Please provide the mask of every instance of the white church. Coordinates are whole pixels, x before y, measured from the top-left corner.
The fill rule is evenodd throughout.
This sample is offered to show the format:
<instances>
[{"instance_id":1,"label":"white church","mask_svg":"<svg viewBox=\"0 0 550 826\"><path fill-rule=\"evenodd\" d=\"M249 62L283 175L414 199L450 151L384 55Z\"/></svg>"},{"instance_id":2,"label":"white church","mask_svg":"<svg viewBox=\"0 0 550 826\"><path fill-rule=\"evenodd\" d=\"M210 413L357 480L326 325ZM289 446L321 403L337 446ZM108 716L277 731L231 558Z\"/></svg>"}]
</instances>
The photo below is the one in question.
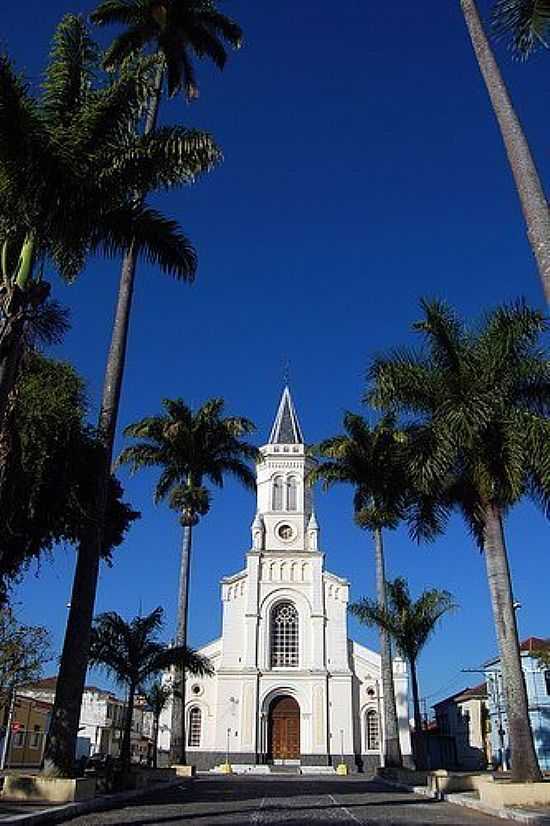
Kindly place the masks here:
<instances>
[{"instance_id":1,"label":"white church","mask_svg":"<svg viewBox=\"0 0 550 826\"><path fill-rule=\"evenodd\" d=\"M257 510L252 526L252 546L246 555L244 570L222 579L223 628L221 636L199 650L211 660L216 672L214 678L188 678L186 685L187 760L202 771L226 762L227 753L234 768L246 770L271 764L299 765L303 771L329 770L344 760L350 771L368 771L380 765L383 745L381 664L379 655L347 637L348 580L325 570L319 528L313 506L313 491L305 482L313 460L306 455L306 447L291 395L285 387L268 443L261 448L264 459L257 465ZM408 678L404 661L394 660L395 688L403 756L411 754L408 715ZM161 748L169 748L169 708L161 720Z\"/></svg>"}]
</instances>

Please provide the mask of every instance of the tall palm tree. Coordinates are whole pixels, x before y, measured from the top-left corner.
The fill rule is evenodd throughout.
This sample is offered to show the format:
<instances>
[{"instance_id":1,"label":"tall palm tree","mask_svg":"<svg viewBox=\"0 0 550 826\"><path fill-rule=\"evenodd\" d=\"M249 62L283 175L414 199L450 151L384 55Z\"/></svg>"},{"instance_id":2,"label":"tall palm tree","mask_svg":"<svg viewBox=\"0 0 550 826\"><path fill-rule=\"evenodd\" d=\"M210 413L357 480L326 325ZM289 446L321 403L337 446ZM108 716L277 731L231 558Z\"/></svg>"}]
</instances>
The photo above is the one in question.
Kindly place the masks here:
<instances>
[{"instance_id":1,"label":"tall palm tree","mask_svg":"<svg viewBox=\"0 0 550 826\"><path fill-rule=\"evenodd\" d=\"M520 121L515 111L507 88L483 28L478 9L475 0L460 0L462 9L476 58L489 95L505 147L511 170L514 178L527 228L527 235L538 269L546 301L550 304L550 214L545 192ZM528 5L534 0L515 0L516 4ZM502 0L502 4L510 5L508 0Z\"/></svg>"},{"instance_id":2,"label":"tall palm tree","mask_svg":"<svg viewBox=\"0 0 550 826\"><path fill-rule=\"evenodd\" d=\"M220 155L210 139L200 142L198 133L188 130L156 130L164 75L168 77L169 94L174 94L179 85L192 97L196 86L190 53L211 58L221 67L226 59L222 40L237 45L240 41L240 28L217 12L211 0L196 2L156 2L152 0L104 0L93 13L92 18L98 25L121 24L130 28L117 37L106 55L105 66L110 69L119 68L123 74L135 59L136 51L150 45L156 56L145 62L154 75L145 104L145 122L141 140L144 150L141 156L135 156L135 171L138 177L147 173L150 155L153 160L164 153L168 169L170 162L184 164L189 174L188 180L219 160ZM106 510L106 492L110 476L115 436L125 364L136 268L142 245L140 232L126 242L121 270L118 295L105 373L98 428L103 444L102 460L95 476L95 495L94 518L80 547L78 560L83 562L82 571L77 570L71 605L83 606L78 618L69 616L69 627L76 630L67 640L62 659L63 682L58 684L63 693L54 709L53 730L55 737L46 748L47 765L53 773L66 773L71 765L76 739L81 696L84 685L87 646L97 583L98 561ZM196 256L189 249L189 265L183 279L191 282L195 274ZM168 152L171 134L176 138ZM166 137L166 141L159 142L158 135ZM137 187L138 203L142 191ZM194 154L196 163L190 163Z\"/></svg>"},{"instance_id":3,"label":"tall palm tree","mask_svg":"<svg viewBox=\"0 0 550 826\"><path fill-rule=\"evenodd\" d=\"M142 690L150 680L171 667L184 668L195 676L213 675L212 667L207 659L185 646L170 647L158 640L158 633L163 623L163 609L159 607L144 617L139 616L128 622L115 612L105 612L95 618L92 633L90 651L90 664L104 670L117 684L127 689L127 712L125 717L121 750L121 760L126 767L130 765L131 749L131 730L136 692Z\"/></svg>"},{"instance_id":4,"label":"tall palm tree","mask_svg":"<svg viewBox=\"0 0 550 826\"><path fill-rule=\"evenodd\" d=\"M197 83L192 62L192 53L200 58L209 57L220 69L225 65L226 55L223 40L236 47L240 44L242 34L238 25L219 12L211 0L103 0L90 15L92 21L98 25L123 25L126 29L116 37L104 56L104 66L109 70L123 70L140 51L153 52L154 79L145 108L146 113L143 134L145 142L156 129L164 80L166 76L170 97L182 88L189 99L197 95ZM137 263L140 251L137 239L129 243L123 257L117 302L104 380L98 427L103 436L105 452L103 471L97 482L97 531L89 542L97 544L104 519L104 488L110 472L126 357L128 337ZM210 164L220 159L217 152L210 157Z\"/></svg>"},{"instance_id":5,"label":"tall palm tree","mask_svg":"<svg viewBox=\"0 0 550 826\"><path fill-rule=\"evenodd\" d=\"M309 474L310 483L321 479L325 490L338 483L351 484L354 489L354 508L357 522L362 528L370 530L374 540L377 600L380 610L385 610L386 600L383 529L394 529L406 513L407 489L404 479L402 436L395 428L395 418L390 415L384 416L373 428L359 415L347 412L343 419L344 433L321 442L315 452L326 458ZM384 762L386 766L402 767L402 758L396 707L390 637L386 629L380 626L380 639L384 716Z\"/></svg>"},{"instance_id":6,"label":"tall palm tree","mask_svg":"<svg viewBox=\"0 0 550 826\"><path fill-rule=\"evenodd\" d=\"M26 321L47 298L51 287L44 279L44 265L51 264L65 280L72 281L81 270L89 253L96 251L111 255L124 250L135 238L137 246L151 262L179 278L189 278L195 267L194 251L176 223L147 206L143 199L151 190L185 183L197 172L211 165L220 154L207 135L176 129L167 130L147 141L131 127L138 122L143 104L144 71L128 66L112 84L103 87L94 82L99 56L81 18L68 14L57 27L41 95L35 99L4 54L0 61L0 425L15 378Z\"/></svg>"},{"instance_id":7,"label":"tall palm tree","mask_svg":"<svg viewBox=\"0 0 550 826\"><path fill-rule=\"evenodd\" d=\"M374 405L412 415L410 432L411 469L418 485L434 503L435 521L442 530L452 509L459 509L484 555L504 681L504 689L512 756L512 775L517 780L535 781L540 778L529 719L525 682L520 657L512 587L504 533L504 520L511 507L528 495L550 514L550 361L538 339L550 326L542 314L521 303L501 307L487 314L479 328L468 329L445 303L422 301L424 317L414 328L424 337L425 347L419 352L399 351L376 360L369 373L375 384L368 396ZM412 529L420 538L424 532L425 512L411 513Z\"/></svg>"},{"instance_id":8,"label":"tall palm tree","mask_svg":"<svg viewBox=\"0 0 550 826\"><path fill-rule=\"evenodd\" d=\"M166 707L173 693L172 686L162 682L157 678L147 689L144 693L145 700L152 712L154 721L153 728L153 749L152 760L153 768L157 768L158 762L158 741L160 725L160 717L163 711Z\"/></svg>"},{"instance_id":9,"label":"tall palm tree","mask_svg":"<svg viewBox=\"0 0 550 826\"><path fill-rule=\"evenodd\" d=\"M6 64L0 74L0 135L10 139L0 141L0 215L11 217L8 227L3 221L4 260L13 273L9 285L16 297L30 289L30 301L41 283L41 267L33 268L33 262L39 265L46 254L68 279L80 269L87 251L97 249L113 254L131 247L177 279L192 281L196 265L195 251L176 223L149 207L144 200L149 192L192 182L199 173L208 169L219 159L219 151L208 134L171 126L143 135L138 130L147 90L147 66L129 63L115 80L105 86L96 84L99 56L80 18L68 17L56 34L42 102L36 104ZM45 750L44 772L54 774L71 774L85 677L110 474L110 456L102 450L94 478L91 517L80 545L55 702ZM9 294L3 308L14 306ZM104 421L99 431L105 440ZM18 246L23 252L17 265Z\"/></svg>"},{"instance_id":10,"label":"tall palm tree","mask_svg":"<svg viewBox=\"0 0 550 826\"><path fill-rule=\"evenodd\" d=\"M134 473L145 468L158 467L161 471L154 495L156 503L167 500L170 508L177 512L183 529L176 627L176 645L181 646L187 643L189 579L193 527L210 510L211 496L205 484L209 482L218 487L223 487L225 475L233 476L248 489L255 490L255 477L248 463L261 460L260 452L241 437L254 431L255 425L247 418L235 416L224 416L224 400L210 399L194 411L180 399L162 401L166 413L143 419L125 428L124 435L139 440L122 451L118 464L128 464ZM185 720L182 708L182 700L185 696L185 674L181 672L175 676L179 691L174 696L171 731L173 759L185 762Z\"/></svg>"},{"instance_id":11,"label":"tall palm tree","mask_svg":"<svg viewBox=\"0 0 550 826\"><path fill-rule=\"evenodd\" d=\"M418 739L422 732L422 723L417 673L417 663L420 653L435 630L436 626L443 615L456 607L449 592L435 589L424 590L416 601L411 598L407 582L403 577L386 583L387 593L387 604L384 608L376 601L365 598L351 604L348 610L362 622L368 625L376 625L392 637L401 655L408 663L411 675L415 731ZM426 768L424 749L417 749L416 760L417 768Z\"/></svg>"}]
</instances>

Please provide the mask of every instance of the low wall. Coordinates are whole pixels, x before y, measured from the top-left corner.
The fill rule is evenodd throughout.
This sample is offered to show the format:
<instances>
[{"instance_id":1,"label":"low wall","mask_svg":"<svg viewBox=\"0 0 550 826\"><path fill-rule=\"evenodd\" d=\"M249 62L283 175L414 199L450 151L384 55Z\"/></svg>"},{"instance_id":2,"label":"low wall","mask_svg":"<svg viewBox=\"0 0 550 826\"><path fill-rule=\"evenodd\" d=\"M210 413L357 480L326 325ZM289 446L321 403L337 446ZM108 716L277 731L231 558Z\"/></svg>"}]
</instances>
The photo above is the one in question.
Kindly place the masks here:
<instances>
[{"instance_id":1,"label":"low wall","mask_svg":"<svg viewBox=\"0 0 550 826\"><path fill-rule=\"evenodd\" d=\"M517 783L504 780L497 780L491 783L481 784L479 788L480 802L496 809L501 809L508 806L550 806L550 781L530 783Z\"/></svg>"},{"instance_id":2,"label":"low wall","mask_svg":"<svg viewBox=\"0 0 550 826\"><path fill-rule=\"evenodd\" d=\"M479 791L481 785L485 785L493 782L493 777L491 773L487 772L454 772L446 770L436 770L428 773L427 780L427 786L433 794L437 796L444 794L456 792L475 791Z\"/></svg>"},{"instance_id":3,"label":"low wall","mask_svg":"<svg viewBox=\"0 0 550 826\"><path fill-rule=\"evenodd\" d=\"M96 786L95 778L82 778L70 779L23 775L13 775L9 774L5 776L1 797L4 801L43 802L61 804L88 800L94 797Z\"/></svg>"},{"instance_id":4,"label":"low wall","mask_svg":"<svg viewBox=\"0 0 550 826\"><path fill-rule=\"evenodd\" d=\"M382 768L377 772L381 778L407 786L426 786L434 796L453 792L476 791L483 785L493 782L493 775L488 772L456 772L443 769L431 771L414 771L406 769Z\"/></svg>"}]
</instances>

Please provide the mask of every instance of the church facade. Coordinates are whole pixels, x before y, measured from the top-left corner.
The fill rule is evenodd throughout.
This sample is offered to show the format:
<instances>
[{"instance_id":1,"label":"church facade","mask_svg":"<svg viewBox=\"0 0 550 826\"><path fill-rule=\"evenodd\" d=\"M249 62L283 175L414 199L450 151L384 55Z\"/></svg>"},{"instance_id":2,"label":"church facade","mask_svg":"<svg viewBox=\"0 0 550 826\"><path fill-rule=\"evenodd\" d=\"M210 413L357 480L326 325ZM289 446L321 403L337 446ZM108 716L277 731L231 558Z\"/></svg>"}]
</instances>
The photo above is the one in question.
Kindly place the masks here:
<instances>
[{"instance_id":1,"label":"church facade","mask_svg":"<svg viewBox=\"0 0 550 826\"><path fill-rule=\"evenodd\" d=\"M313 503L313 491L305 482L313 460L307 456L303 435L290 392L285 387L268 443L261 448L263 459L257 466L257 510L252 526L252 545L243 570L222 579L223 628L221 636L199 650L213 662L215 677L200 679L189 677L186 685L187 761L204 770L225 762L228 753L231 764L247 767L272 763L299 764L303 767L331 767L344 760L351 771L368 770L381 764L383 712L380 655L347 638L348 581L326 570ZM404 756L411 752L408 719L408 678L404 662L395 659L394 671L401 744Z\"/></svg>"}]
</instances>

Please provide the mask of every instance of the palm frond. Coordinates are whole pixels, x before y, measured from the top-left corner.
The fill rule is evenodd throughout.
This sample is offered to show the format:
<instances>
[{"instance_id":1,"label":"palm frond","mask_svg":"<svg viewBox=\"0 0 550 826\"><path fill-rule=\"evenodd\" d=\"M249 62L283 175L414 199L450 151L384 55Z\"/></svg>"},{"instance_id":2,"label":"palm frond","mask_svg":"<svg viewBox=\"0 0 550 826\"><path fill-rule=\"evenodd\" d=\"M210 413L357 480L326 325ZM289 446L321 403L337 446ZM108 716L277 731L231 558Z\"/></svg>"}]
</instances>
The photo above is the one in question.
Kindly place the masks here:
<instances>
[{"instance_id":1,"label":"palm frond","mask_svg":"<svg viewBox=\"0 0 550 826\"><path fill-rule=\"evenodd\" d=\"M94 77L98 59L98 47L90 37L82 17L74 14L67 14L62 19L55 31L50 57L43 84L42 107L47 120L66 125L75 113L81 109L84 100L89 94Z\"/></svg>"},{"instance_id":2,"label":"palm frond","mask_svg":"<svg viewBox=\"0 0 550 826\"><path fill-rule=\"evenodd\" d=\"M55 300L49 299L36 308L29 311L25 331L26 342L29 347L50 346L61 343L65 335L70 328L69 315L69 310Z\"/></svg>"},{"instance_id":3,"label":"palm frond","mask_svg":"<svg viewBox=\"0 0 550 826\"><path fill-rule=\"evenodd\" d=\"M123 65L125 61L139 53L153 38L156 32L155 27L144 25L139 23L130 27L115 38L106 51L103 58L103 65L106 70L113 70Z\"/></svg>"},{"instance_id":4,"label":"palm frond","mask_svg":"<svg viewBox=\"0 0 550 826\"><path fill-rule=\"evenodd\" d=\"M197 264L196 253L189 240L183 233L176 222L165 217L157 211L149 207L137 204L112 210L104 216L102 222L97 225L92 242L92 247L101 251L108 256L113 256L126 250L134 243L141 254L148 263L179 280L190 282L194 280Z\"/></svg>"},{"instance_id":5,"label":"palm frond","mask_svg":"<svg viewBox=\"0 0 550 826\"><path fill-rule=\"evenodd\" d=\"M202 174L214 168L222 159L222 154L212 137L207 133L196 130L189 130L182 127L163 127L147 135L134 135L117 158L115 163L108 173L107 186L120 187L121 183L144 195L151 191L191 184Z\"/></svg>"},{"instance_id":6,"label":"palm frond","mask_svg":"<svg viewBox=\"0 0 550 826\"><path fill-rule=\"evenodd\" d=\"M7 55L0 53L0 164L9 166L9 171L15 173L20 167L23 175L28 171L27 166L34 154L40 157L39 151L43 143L47 143L47 136L44 130L37 106L29 93L27 84L17 75ZM6 170L2 171L5 176Z\"/></svg>"},{"instance_id":7,"label":"palm frond","mask_svg":"<svg viewBox=\"0 0 550 826\"><path fill-rule=\"evenodd\" d=\"M102 0L90 15L90 19L94 24L101 25L110 25L114 24L125 25L132 25L142 18L143 15L151 4L145 0Z\"/></svg>"},{"instance_id":8,"label":"palm frond","mask_svg":"<svg viewBox=\"0 0 550 826\"><path fill-rule=\"evenodd\" d=\"M497 0L492 11L492 27L497 37L506 39L514 57L520 60L526 60L537 48L542 47L548 48L548 36L550 25L550 0Z\"/></svg>"}]
</instances>

